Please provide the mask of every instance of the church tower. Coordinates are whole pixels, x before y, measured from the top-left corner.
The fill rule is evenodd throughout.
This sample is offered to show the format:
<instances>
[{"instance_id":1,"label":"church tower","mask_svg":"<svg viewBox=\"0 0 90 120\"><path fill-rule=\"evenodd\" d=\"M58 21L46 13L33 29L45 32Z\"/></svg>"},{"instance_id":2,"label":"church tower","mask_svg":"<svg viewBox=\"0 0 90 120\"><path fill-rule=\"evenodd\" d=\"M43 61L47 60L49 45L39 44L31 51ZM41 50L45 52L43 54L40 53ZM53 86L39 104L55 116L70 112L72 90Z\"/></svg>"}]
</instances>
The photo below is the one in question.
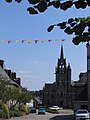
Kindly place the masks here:
<instances>
[{"instance_id":1,"label":"church tower","mask_svg":"<svg viewBox=\"0 0 90 120\"><path fill-rule=\"evenodd\" d=\"M61 49L60 58L58 58L58 60L57 65L55 70L56 78L56 83L58 84L62 84L63 87L66 93L68 93L70 91L71 77L71 68L69 63L67 67L66 60L66 58L64 58L63 45L61 45Z\"/></svg>"},{"instance_id":2,"label":"church tower","mask_svg":"<svg viewBox=\"0 0 90 120\"><path fill-rule=\"evenodd\" d=\"M70 90L71 86L71 68L69 63L67 66L66 62L66 58L64 58L63 45L61 45L60 52L60 53L57 64L55 68L55 82L51 84L45 84L44 91L44 105L47 106L57 105L62 107L65 108L69 108L72 104L71 89Z\"/></svg>"}]
</instances>

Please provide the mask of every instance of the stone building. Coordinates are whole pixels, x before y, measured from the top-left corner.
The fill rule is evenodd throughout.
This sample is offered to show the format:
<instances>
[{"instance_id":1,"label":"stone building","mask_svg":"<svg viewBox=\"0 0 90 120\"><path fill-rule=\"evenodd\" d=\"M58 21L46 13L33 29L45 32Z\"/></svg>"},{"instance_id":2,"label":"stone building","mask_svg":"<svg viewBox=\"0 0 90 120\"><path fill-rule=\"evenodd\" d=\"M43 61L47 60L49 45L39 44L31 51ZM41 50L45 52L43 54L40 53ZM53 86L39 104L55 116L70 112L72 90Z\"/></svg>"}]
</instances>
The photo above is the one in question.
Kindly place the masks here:
<instances>
[{"instance_id":1,"label":"stone building","mask_svg":"<svg viewBox=\"0 0 90 120\"><path fill-rule=\"evenodd\" d=\"M75 111L80 108L84 108L88 110L89 112L90 110L90 45L88 42L86 46L87 48L87 72L86 73L82 73L80 76L80 79L77 83L77 86L81 85L80 86L78 92L79 93L76 97L73 102L74 110ZM74 88L76 88L75 85L76 87L76 83L74 86ZM81 87L81 91L80 89ZM76 89L75 90L76 93Z\"/></svg>"},{"instance_id":2,"label":"stone building","mask_svg":"<svg viewBox=\"0 0 90 120\"><path fill-rule=\"evenodd\" d=\"M66 59L67 58L64 58L63 46L61 45L60 59L59 57L58 60L57 64L55 68L55 82L53 83L49 83L51 84L46 83L43 90L43 102L44 106L58 105L59 106L65 108L70 108L68 107L72 106L72 95L71 91L72 93L71 88L71 69L70 62L67 66Z\"/></svg>"},{"instance_id":3,"label":"stone building","mask_svg":"<svg viewBox=\"0 0 90 120\"><path fill-rule=\"evenodd\" d=\"M82 109L83 108L88 110L88 103L87 90L87 72L85 73L80 73L80 75L78 76L80 76L78 81L72 85L72 91L74 92L73 101L73 105L74 111L79 110L77 109Z\"/></svg>"},{"instance_id":4,"label":"stone building","mask_svg":"<svg viewBox=\"0 0 90 120\"><path fill-rule=\"evenodd\" d=\"M42 98L42 104L47 107L54 105L57 105L64 108L71 108L71 106L74 110L74 112L78 109L83 108L88 110L89 112L90 110L90 45L88 42L86 46L87 52L87 71L85 72L81 72L79 75L79 80L76 81L72 80L71 79L72 70L70 64L70 62L67 66L66 59L67 58L64 58L63 46L61 46L60 58L58 58L58 60L57 64L55 68L55 82L51 83L45 83L45 86L43 88L42 93L38 92L40 93L40 98Z\"/></svg>"}]
</instances>

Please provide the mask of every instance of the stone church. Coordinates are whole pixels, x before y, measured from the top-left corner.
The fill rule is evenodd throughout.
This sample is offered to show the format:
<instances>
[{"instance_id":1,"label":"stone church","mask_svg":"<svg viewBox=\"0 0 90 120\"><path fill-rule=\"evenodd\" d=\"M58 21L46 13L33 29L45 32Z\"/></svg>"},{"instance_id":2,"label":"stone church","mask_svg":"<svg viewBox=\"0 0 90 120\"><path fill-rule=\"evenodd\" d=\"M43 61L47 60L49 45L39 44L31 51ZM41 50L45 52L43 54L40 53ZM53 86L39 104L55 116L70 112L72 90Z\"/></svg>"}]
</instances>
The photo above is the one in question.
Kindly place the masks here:
<instances>
[{"instance_id":1,"label":"stone church","mask_svg":"<svg viewBox=\"0 0 90 120\"><path fill-rule=\"evenodd\" d=\"M90 45L88 42L86 46L87 48L87 68L86 72L83 72L79 73L79 79L76 81L71 80L71 78L72 70L69 62L67 65L66 60L66 58L64 58L63 45L61 45L60 58L58 58L57 64L55 68L55 82L51 83L45 83L45 85L41 91L41 93L39 90L38 95L41 99L42 97L42 105L46 106L47 107L54 105L58 105L60 107L66 108L70 108L72 107L75 112L76 110L81 108L82 110L82 108L86 109L90 111Z\"/></svg>"},{"instance_id":2,"label":"stone church","mask_svg":"<svg viewBox=\"0 0 90 120\"><path fill-rule=\"evenodd\" d=\"M72 106L72 97L71 82L71 70L72 72L71 68L70 63L67 64L66 62L66 58L64 58L63 45L61 45L60 58L58 58L58 60L57 64L55 68L55 82L53 83L45 83L45 85L43 89L43 102L44 106L48 106L57 105L64 108L70 108L68 107Z\"/></svg>"}]
</instances>

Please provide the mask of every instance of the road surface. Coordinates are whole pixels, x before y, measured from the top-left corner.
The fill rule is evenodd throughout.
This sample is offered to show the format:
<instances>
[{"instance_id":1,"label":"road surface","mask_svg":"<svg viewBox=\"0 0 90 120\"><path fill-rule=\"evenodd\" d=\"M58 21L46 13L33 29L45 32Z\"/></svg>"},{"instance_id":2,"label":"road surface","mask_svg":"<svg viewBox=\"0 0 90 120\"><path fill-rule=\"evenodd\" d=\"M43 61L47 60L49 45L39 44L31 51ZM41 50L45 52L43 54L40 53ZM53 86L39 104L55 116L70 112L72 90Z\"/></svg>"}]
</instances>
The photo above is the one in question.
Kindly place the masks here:
<instances>
[{"instance_id":1,"label":"road surface","mask_svg":"<svg viewBox=\"0 0 90 120\"><path fill-rule=\"evenodd\" d=\"M68 109L64 109L60 110L58 114L52 113L54 114L46 112L46 114L44 115L39 115L36 113L31 113L33 114L30 113L29 115L18 117L7 119L8 120L74 120L73 115L73 111Z\"/></svg>"}]
</instances>

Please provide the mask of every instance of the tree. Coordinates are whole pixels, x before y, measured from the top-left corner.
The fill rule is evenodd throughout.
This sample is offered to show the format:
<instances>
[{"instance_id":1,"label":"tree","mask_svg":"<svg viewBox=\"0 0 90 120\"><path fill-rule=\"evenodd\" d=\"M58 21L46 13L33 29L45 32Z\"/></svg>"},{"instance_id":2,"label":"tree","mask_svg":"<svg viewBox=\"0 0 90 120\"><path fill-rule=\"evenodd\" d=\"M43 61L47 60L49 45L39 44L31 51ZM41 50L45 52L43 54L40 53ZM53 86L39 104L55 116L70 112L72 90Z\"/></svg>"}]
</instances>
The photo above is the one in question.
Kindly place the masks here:
<instances>
[{"instance_id":1,"label":"tree","mask_svg":"<svg viewBox=\"0 0 90 120\"><path fill-rule=\"evenodd\" d=\"M17 102L22 103L30 102L31 98L32 95L30 94L32 93L26 90L23 90L24 88L17 87L13 85L10 84L10 81L4 80L0 80L0 100L2 100L4 102L11 100L13 100L11 101L17 100Z\"/></svg>"},{"instance_id":2,"label":"tree","mask_svg":"<svg viewBox=\"0 0 90 120\"><path fill-rule=\"evenodd\" d=\"M0 80L0 99L4 102L11 100L14 101L12 100L16 100L20 90L20 88L18 88L13 85L11 85L9 79L8 81L6 80Z\"/></svg>"},{"instance_id":3,"label":"tree","mask_svg":"<svg viewBox=\"0 0 90 120\"><path fill-rule=\"evenodd\" d=\"M50 32L53 30L54 26L58 26L60 29L65 30L63 31L69 35L74 34L74 37L72 41L75 45L77 45L81 42L89 42L90 40L90 17L85 17L87 18L83 17L85 18L69 18L67 21L52 25L48 27L47 31ZM52 1L48 0L27 0L32 7L27 8L27 10L30 14L35 15L33 14L38 14L39 12L43 13L44 12L51 6L57 9L63 10L64 11L72 7L73 6L75 6L76 9L81 9L79 8L85 9L85 8L90 6L90 0L52 0L54 1L50 0ZM14 0L18 3L19 3L23 0ZM10 3L13 1L11 0L7 0L5 1Z\"/></svg>"},{"instance_id":4,"label":"tree","mask_svg":"<svg viewBox=\"0 0 90 120\"><path fill-rule=\"evenodd\" d=\"M30 102L31 98L32 97L31 92L27 91L22 91L24 90L20 91L20 92L17 97L17 101L20 103L22 103L26 104L26 102Z\"/></svg>"},{"instance_id":5,"label":"tree","mask_svg":"<svg viewBox=\"0 0 90 120\"><path fill-rule=\"evenodd\" d=\"M8 87L7 86L9 85L9 81L5 80L0 80L0 100L4 101L5 102L7 98L8 100L7 95L9 97L10 92L8 95Z\"/></svg>"}]
</instances>

